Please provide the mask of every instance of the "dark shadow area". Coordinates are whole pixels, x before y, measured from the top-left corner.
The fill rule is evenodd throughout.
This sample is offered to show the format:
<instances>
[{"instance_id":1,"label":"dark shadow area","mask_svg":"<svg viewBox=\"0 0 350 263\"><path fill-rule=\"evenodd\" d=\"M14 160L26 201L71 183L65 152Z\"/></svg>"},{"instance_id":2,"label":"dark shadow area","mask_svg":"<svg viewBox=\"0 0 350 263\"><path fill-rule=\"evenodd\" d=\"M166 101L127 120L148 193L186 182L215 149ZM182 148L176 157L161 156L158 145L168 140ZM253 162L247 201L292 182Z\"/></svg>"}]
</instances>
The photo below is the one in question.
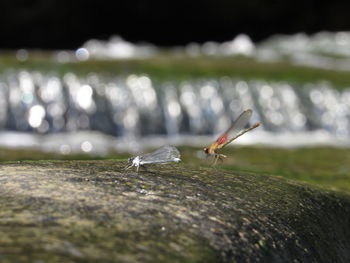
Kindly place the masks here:
<instances>
[{"instance_id":1,"label":"dark shadow area","mask_svg":"<svg viewBox=\"0 0 350 263\"><path fill-rule=\"evenodd\" d=\"M228 0L210 1L152 1L148 0L114 1L78 0L68 2L56 0L34 0L30 1L18 0L0 2L0 31L1 39L0 48L34 48L57 49L72 49L78 47L90 38L106 39L115 34L133 42L146 41L160 46L183 45L193 41L200 42L211 40L220 42L231 39L239 33L246 33L256 42L278 33L290 34L298 32L314 33L322 30L337 31L349 30L350 26L350 21L347 13L350 6L350 2L336 1L290 1L286 2L270 1L232 1Z\"/></svg>"}]
</instances>

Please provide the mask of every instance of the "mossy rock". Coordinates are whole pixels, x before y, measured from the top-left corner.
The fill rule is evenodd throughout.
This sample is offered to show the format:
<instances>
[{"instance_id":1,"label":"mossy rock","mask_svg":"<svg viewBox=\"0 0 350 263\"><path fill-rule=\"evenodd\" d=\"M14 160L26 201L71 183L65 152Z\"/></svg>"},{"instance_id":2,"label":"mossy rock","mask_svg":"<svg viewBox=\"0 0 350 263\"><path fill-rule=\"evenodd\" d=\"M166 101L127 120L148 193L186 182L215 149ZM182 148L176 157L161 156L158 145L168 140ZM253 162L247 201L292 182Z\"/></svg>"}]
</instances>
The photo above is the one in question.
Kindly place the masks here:
<instances>
[{"instance_id":1,"label":"mossy rock","mask_svg":"<svg viewBox=\"0 0 350 263\"><path fill-rule=\"evenodd\" d=\"M246 173L236 173L209 168L195 168L181 164L153 166L139 172L124 169L126 162L109 160L99 161L53 161L4 163L0 165L0 262L7 262L350 262L350 200L349 196L312 187L280 178Z\"/></svg>"}]
</instances>

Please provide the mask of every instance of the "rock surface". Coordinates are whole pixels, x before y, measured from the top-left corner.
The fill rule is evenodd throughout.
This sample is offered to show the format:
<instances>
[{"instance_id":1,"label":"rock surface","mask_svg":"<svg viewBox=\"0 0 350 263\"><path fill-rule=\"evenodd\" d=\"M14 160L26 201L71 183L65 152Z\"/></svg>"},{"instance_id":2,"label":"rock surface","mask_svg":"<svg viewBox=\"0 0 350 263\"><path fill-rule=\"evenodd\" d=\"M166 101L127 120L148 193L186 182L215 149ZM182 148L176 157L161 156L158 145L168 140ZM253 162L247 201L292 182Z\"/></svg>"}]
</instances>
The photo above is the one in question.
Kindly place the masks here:
<instances>
[{"instance_id":1,"label":"rock surface","mask_svg":"<svg viewBox=\"0 0 350 263\"><path fill-rule=\"evenodd\" d=\"M181 164L153 166L138 173L132 170L124 171L126 162L108 160L104 161L56 161L9 163L0 164L0 262L7 262L350 262L350 198L347 196L273 177L259 175L227 172L210 168L194 168Z\"/></svg>"}]
</instances>

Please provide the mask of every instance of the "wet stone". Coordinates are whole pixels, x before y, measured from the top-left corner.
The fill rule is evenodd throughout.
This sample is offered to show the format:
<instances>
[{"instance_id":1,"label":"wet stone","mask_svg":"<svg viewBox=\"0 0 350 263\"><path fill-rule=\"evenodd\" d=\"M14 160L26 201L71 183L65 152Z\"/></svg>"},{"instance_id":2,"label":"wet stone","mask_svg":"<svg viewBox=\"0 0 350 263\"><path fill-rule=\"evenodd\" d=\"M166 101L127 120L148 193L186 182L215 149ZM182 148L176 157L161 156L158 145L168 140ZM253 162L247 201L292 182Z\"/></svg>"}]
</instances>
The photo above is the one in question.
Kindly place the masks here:
<instances>
[{"instance_id":1,"label":"wet stone","mask_svg":"<svg viewBox=\"0 0 350 263\"><path fill-rule=\"evenodd\" d=\"M350 262L350 200L349 196L274 177L245 173L237 173L209 168L194 168L181 164L152 166L137 173L133 170L124 170L126 163L121 161L100 160L96 161L49 161L5 163L0 164L0 262L192 262Z\"/></svg>"}]
</instances>

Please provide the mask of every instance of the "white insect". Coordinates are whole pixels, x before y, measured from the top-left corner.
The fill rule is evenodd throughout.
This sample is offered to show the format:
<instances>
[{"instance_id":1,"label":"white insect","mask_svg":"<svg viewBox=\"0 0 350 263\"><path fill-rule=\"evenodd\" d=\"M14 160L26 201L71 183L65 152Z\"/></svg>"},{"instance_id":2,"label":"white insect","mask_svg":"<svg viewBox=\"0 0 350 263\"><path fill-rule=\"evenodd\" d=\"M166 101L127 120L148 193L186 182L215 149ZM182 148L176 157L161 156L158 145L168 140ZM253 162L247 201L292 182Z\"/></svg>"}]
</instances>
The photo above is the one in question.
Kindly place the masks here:
<instances>
[{"instance_id":1,"label":"white insect","mask_svg":"<svg viewBox=\"0 0 350 263\"><path fill-rule=\"evenodd\" d=\"M153 152L138 156L129 158L128 161L129 165L125 168L128 169L132 167L137 167L137 172L139 171L139 167L148 164L163 164L171 162L179 162L181 161L180 157L180 153L176 147L172 146L164 146L160 148Z\"/></svg>"}]
</instances>

